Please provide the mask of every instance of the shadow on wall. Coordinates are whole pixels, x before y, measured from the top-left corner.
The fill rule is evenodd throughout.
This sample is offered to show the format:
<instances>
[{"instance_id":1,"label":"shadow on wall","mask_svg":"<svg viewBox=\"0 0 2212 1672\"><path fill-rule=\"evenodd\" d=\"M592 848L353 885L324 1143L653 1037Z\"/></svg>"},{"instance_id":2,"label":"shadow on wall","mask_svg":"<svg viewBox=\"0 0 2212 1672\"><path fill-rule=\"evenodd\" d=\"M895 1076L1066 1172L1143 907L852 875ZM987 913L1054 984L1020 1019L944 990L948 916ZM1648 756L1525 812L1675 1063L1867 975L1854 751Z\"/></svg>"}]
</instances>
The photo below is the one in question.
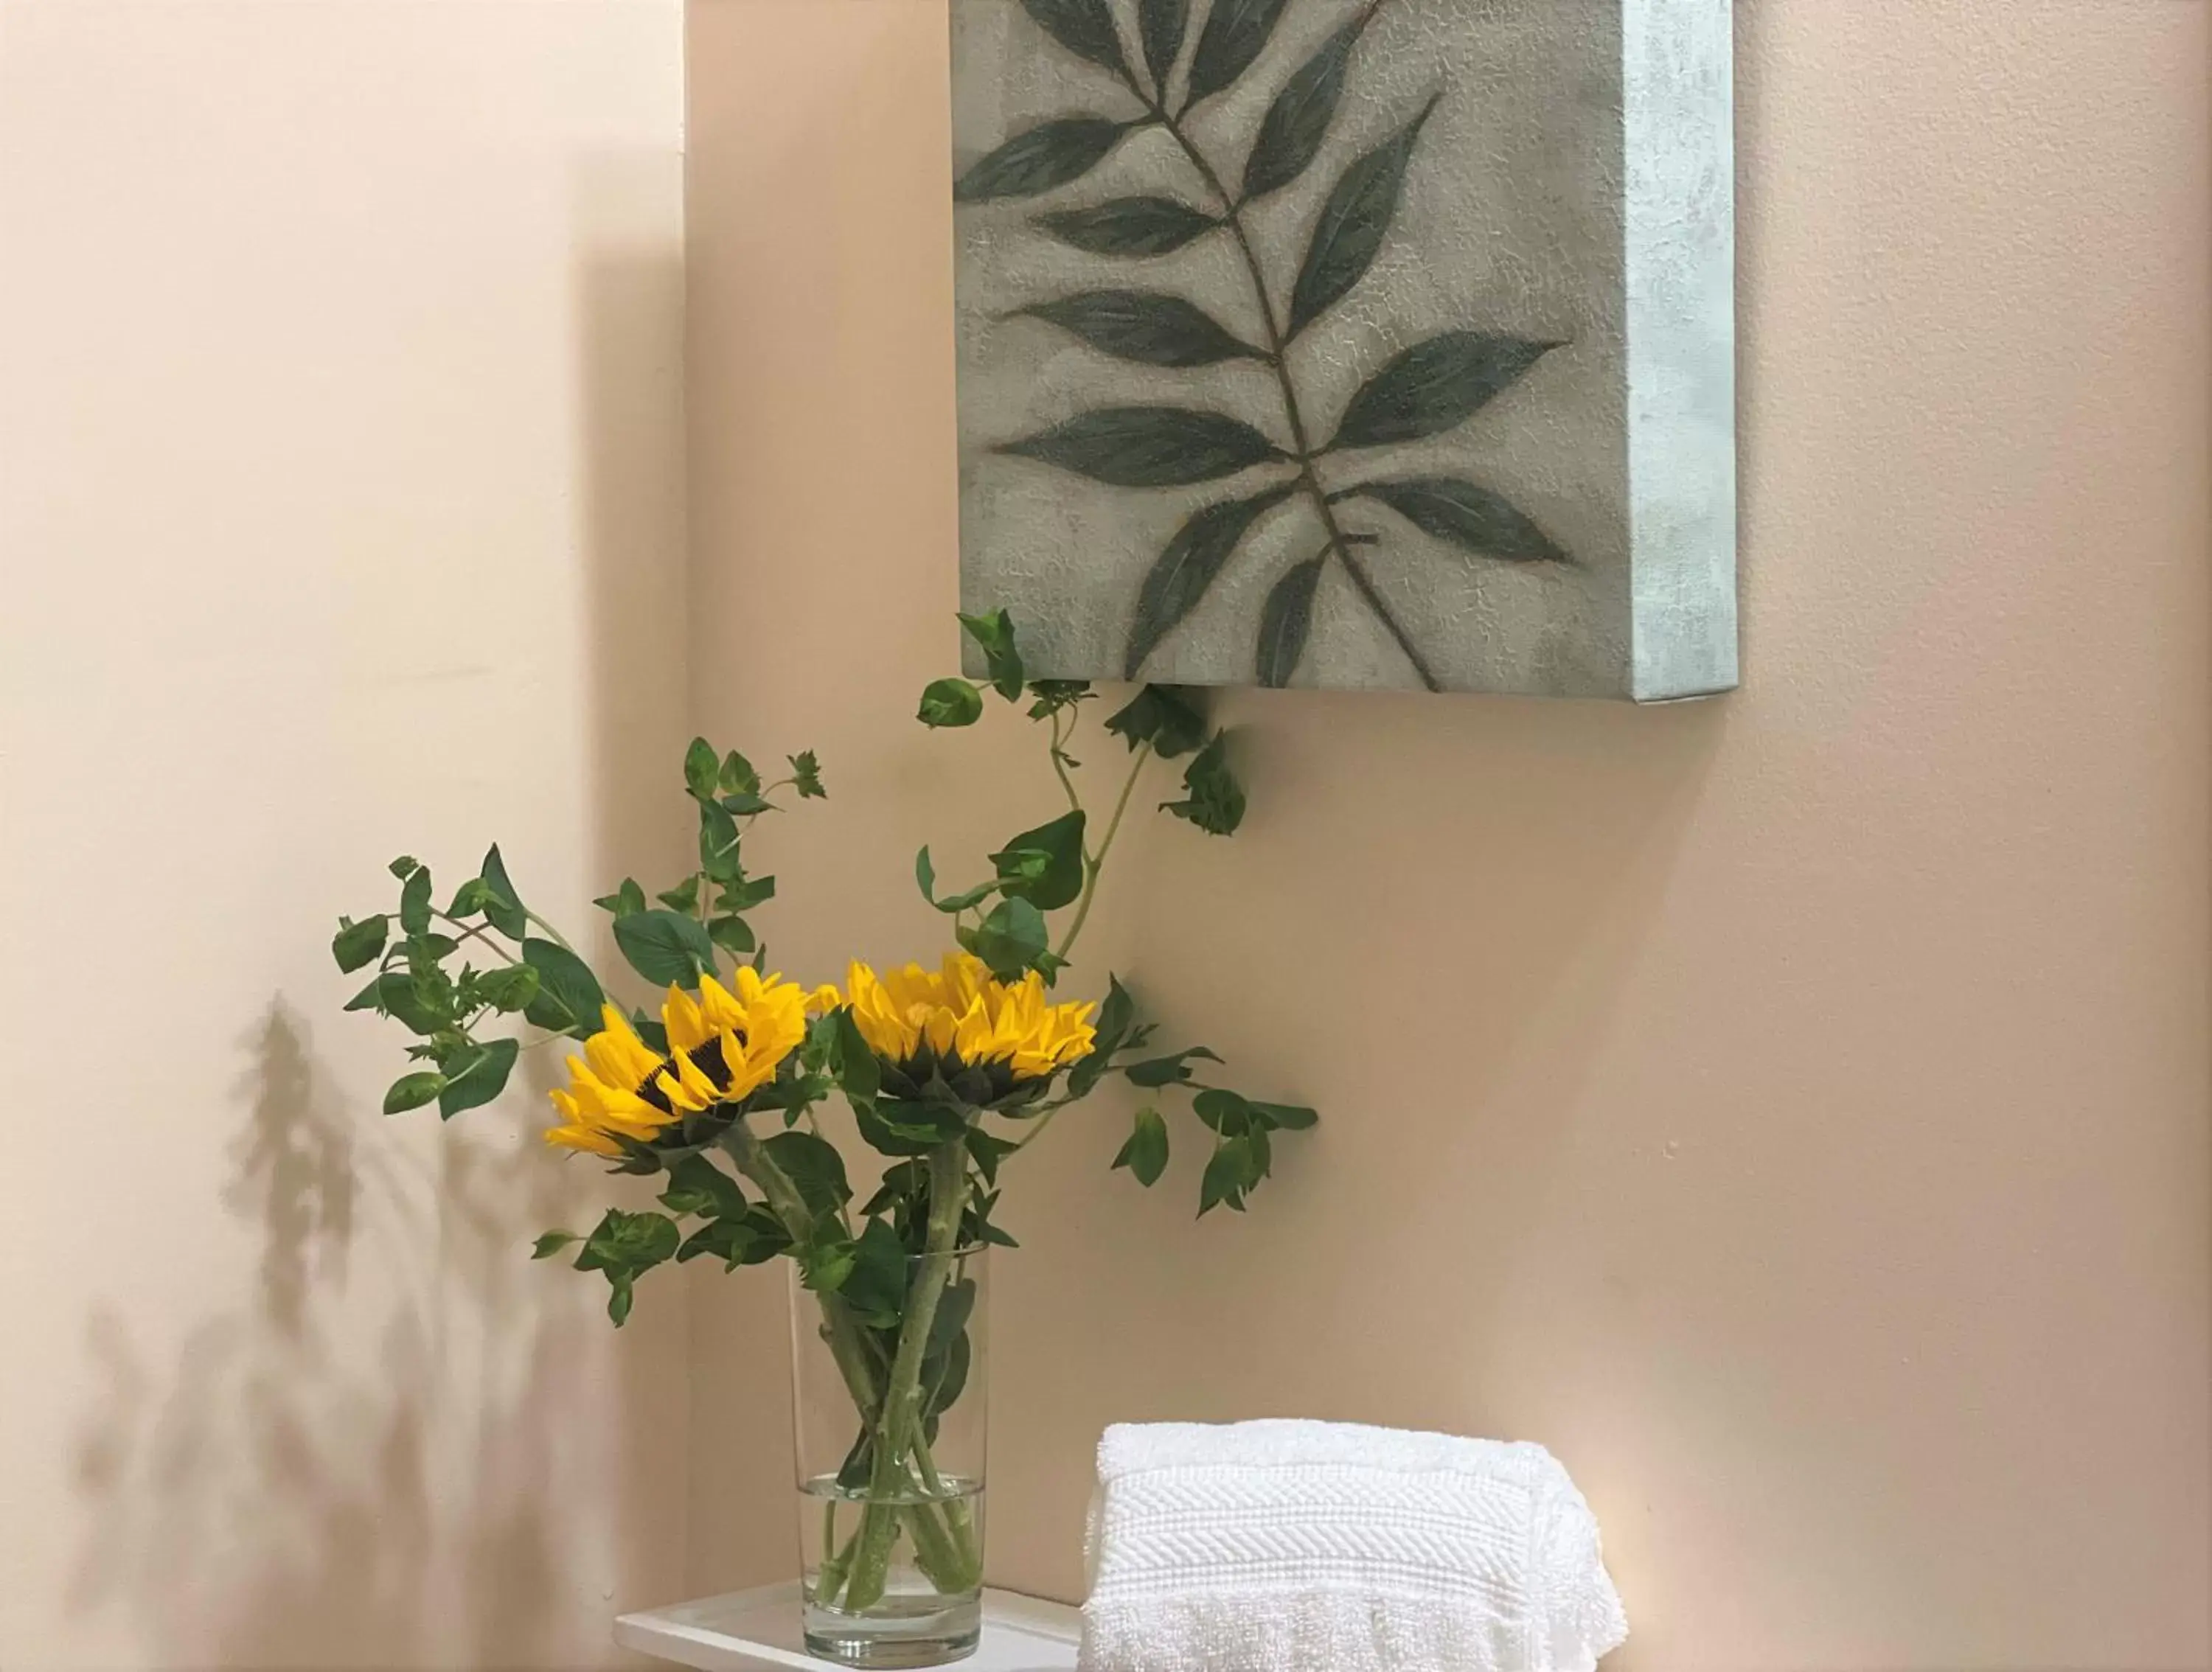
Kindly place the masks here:
<instances>
[{"instance_id":1,"label":"shadow on wall","mask_svg":"<svg viewBox=\"0 0 2212 1672\"><path fill-rule=\"evenodd\" d=\"M224 1206L258 1224L263 1243L255 1299L194 1328L166 1380L149 1366L114 1310L94 1313L87 1341L104 1390L76 1436L78 1480L93 1508L92 1531L76 1566L71 1602L80 1610L120 1604L137 1611L149 1645L166 1663L398 1666L449 1654L456 1626L480 1665L542 1658L549 1615L541 1603L563 1579L549 1536L555 1508L540 1496L553 1470L557 1426L526 1416L573 1377L544 1309L524 1293L514 1226L560 1217L559 1178L544 1167L513 1167L489 1145L449 1134L429 1178L388 1145L354 1143L360 1118L314 1062L307 1026L280 998L247 1041L246 1117L233 1141ZM434 1424L459 1365L478 1356L527 1364L514 1396L486 1409L465 1459L436 1456ZM390 1281L380 1320L341 1339L333 1311L355 1270ZM486 1505L459 1539L440 1539L434 1504Z\"/></svg>"},{"instance_id":2,"label":"shadow on wall","mask_svg":"<svg viewBox=\"0 0 2212 1672\"><path fill-rule=\"evenodd\" d=\"M589 1225L608 1195L596 1168L560 1164L497 1118L501 1109L538 1108L559 1073L556 1052L528 1053L507 1099L422 1144L402 1140L341 1089L301 1012L280 994L241 1042L248 1060L222 1207L259 1232L259 1280L252 1300L191 1327L173 1367L154 1365L118 1310L101 1309L87 1324L94 1395L74 1443L90 1529L72 1574L71 1610L127 1612L150 1663L204 1667L576 1666L628 1663L607 1644L605 1620L621 1608L673 1599L682 1587L683 1294L672 1281L652 1298L670 1316L631 1325L609 1358L599 1283L530 1267L526 1242L546 1225ZM549 587L578 577L572 647L535 646L553 712L580 717L580 768L560 799L585 826L587 878L672 869L684 848L665 780L679 759L684 733L681 159L672 153L596 159L576 177L574 308L580 482L574 550L544 554ZM525 887L532 868L519 838L508 837Z\"/></svg>"}]
</instances>

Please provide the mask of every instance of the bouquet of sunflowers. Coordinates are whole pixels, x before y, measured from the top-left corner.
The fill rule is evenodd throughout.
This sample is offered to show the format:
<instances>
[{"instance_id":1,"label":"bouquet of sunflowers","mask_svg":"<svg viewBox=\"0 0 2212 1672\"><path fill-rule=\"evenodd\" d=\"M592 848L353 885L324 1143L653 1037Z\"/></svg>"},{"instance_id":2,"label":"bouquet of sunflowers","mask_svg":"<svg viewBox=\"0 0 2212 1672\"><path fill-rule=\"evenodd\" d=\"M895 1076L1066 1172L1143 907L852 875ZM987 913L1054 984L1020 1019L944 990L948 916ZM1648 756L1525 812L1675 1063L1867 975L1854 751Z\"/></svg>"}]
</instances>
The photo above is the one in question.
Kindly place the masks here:
<instances>
[{"instance_id":1,"label":"bouquet of sunflowers","mask_svg":"<svg viewBox=\"0 0 2212 1672\"><path fill-rule=\"evenodd\" d=\"M936 970L849 964L842 985L803 986L773 972L749 916L775 897L775 878L747 870L746 841L782 791L802 801L827 797L813 754L787 756L789 773L769 783L743 755L692 742L683 775L699 822L696 869L652 897L632 879L600 900L616 948L659 1002L626 1009L568 938L523 902L496 847L441 908L428 868L410 856L394 861L397 910L341 922L332 949L342 970L375 970L346 1008L376 1012L408 1030L414 1067L388 1089L387 1115L432 1104L447 1118L497 1097L525 1049L574 1040L546 1141L663 1182L654 1208L611 1207L589 1233L550 1231L536 1243L537 1258L575 1249L574 1267L602 1274L617 1326L630 1314L636 1280L657 1266L716 1257L729 1269L788 1257L817 1341L833 1372L848 1438L806 1543L809 1641L854 1659L883 1658L862 1624L894 1602L908 1620L974 1602L982 1564L972 1480L940 1468L938 1440L970 1383L979 1250L1014 1241L996 1223L1002 1167L1042 1134L1057 1113L1115 1076L1150 1093L1114 1164L1151 1187L1168 1166L1170 1138L1157 1094L1183 1096L1208 1137L1198 1210L1239 1209L1272 1167L1271 1133L1311 1127L1312 1110L1255 1100L1200 1077L1220 1059L1201 1045L1160 1055L1129 989L1111 976L1097 1000L1057 997L1137 786L1154 759L1183 759L1182 794L1162 808L1206 832L1230 835L1245 803L1198 692L1147 685L1104 723L1131 755L1107 824L1094 840L1069 745L1093 691L1082 682L1029 681L1005 612L961 618L989 678L937 680L922 695L918 718L935 728L976 724L991 690L1041 727L1066 812L1008 840L976 885L941 893L927 847L916 858L920 891L947 920L952 945ZM860 1140L883 1161L874 1190L860 1202L817 1113L833 1097L848 1105ZM839 1504L856 1505L858 1519L840 1529Z\"/></svg>"}]
</instances>

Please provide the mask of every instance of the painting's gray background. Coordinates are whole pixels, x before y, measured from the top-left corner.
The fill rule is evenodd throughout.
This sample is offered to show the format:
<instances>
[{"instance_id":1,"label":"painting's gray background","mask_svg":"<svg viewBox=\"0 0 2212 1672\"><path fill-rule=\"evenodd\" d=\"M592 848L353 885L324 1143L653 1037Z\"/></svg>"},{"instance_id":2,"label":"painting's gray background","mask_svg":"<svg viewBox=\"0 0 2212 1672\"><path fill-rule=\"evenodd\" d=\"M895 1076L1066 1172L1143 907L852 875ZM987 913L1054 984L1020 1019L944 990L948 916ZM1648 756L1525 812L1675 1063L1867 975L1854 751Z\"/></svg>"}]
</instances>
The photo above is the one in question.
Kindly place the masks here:
<instances>
[{"instance_id":1,"label":"painting's gray background","mask_svg":"<svg viewBox=\"0 0 2212 1672\"><path fill-rule=\"evenodd\" d=\"M1247 213L1279 305L1296 274L1317 206L1349 162L1404 125L1436 91L1444 96L1420 138L1388 244L1360 287L1294 345L1291 360L1311 429L1326 436L1347 398L1392 353L1443 330L1468 328L1567 342L1467 425L1414 446L1334 455L1320 469L1331 488L1360 477L1452 472L1503 493L1575 556L1572 568L1473 561L1369 502L1345 507L1346 526L1384 537L1366 556L1377 581L1447 688L1566 695L1674 695L1636 678L1633 620L1623 6L1676 6L1679 0L1387 0L1353 55L1343 103L1321 156L1301 179ZM1041 321L1005 317L1022 305L1091 288L1141 288L1182 294L1252 342L1263 340L1249 282L1226 235L1208 235L1174 255L1140 262L1090 255L1060 245L1030 225L1034 212L1152 190L1209 202L1170 137L1154 129L1134 136L1091 175L1045 198L960 207L957 276L964 602L1013 610L1035 668L1060 677L1115 678L1142 577L1194 509L1226 496L1222 483L1153 490L1115 488L992 449L1094 406L1159 403L1213 406L1286 439L1273 372L1257 362L1175 372L1115 362ZM1074 59L1010 0L952 0L953 143L959 169L1036 121L1082 111L1133 117L1134 99L1106 72ZM1260 524L1192 615L1146 664L1147 677L1193 683L1249 683L1262 599L1285 568L1322 546L1311 509L1294 501ZM1190 126L1218 171L1236 181L1261 117L1288 76L1358 9L1359 0L1293 0L1265 56L1234 89L1202 105ZM1416 687L1418 680L1390 638L1333 564L1324 576L1298 684ZM1732 543L1725 639L1733 649Z\"/></svg>"}]
</instances>

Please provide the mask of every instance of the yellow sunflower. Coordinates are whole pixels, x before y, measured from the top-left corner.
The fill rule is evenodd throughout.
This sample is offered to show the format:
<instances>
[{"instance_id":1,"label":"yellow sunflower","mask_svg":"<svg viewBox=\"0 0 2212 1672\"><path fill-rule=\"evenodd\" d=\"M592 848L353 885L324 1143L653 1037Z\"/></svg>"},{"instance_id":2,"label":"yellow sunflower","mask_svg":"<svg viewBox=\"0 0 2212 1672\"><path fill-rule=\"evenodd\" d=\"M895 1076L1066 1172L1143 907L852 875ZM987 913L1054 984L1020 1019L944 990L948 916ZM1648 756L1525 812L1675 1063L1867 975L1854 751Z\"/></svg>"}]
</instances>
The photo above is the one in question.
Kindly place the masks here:
<instances>
[{"instance_id":1,"label":"yellow sunflower","mask_svg":"<svg viewBox=\"0 0 2212 1672\"><path fill-rule=\"evenodd\" d=\"M604 1029L584 1043L584 1056L569 1058L570 1085L550 1095L563 1121L544 1134L552 1145L611 1156L623 1153L618 1138L647 1141L688 1113L739 1101L773 1079L781 1062L804 1041L810 995L797 985L740 966L732 991L708 975L697 999L672 986L661 1010L670 1049L665 1056L646 1044L626 1018L612 1005L604 1008Z\"/></svg>"},{"instance_id":2,"label":"yellow sunflower","mask_svg":"<svg viewBox=\"0 0 2212 1672\"><path fill-rule=\"evenodd\" d=\"M1014 983L1000 982L973 955L949 953L937 973L912 964L879 976L866 964L855 962L849 968L846 998L860 1035L878 1055L909 1070L1003 1067L1017 1083L1046 1078L1091 1053L1097 1037L1089 1019L1095 1007L1086 1001L1049 1005L1042 977L1033 970Z\"/></svg>"}]
</instances>

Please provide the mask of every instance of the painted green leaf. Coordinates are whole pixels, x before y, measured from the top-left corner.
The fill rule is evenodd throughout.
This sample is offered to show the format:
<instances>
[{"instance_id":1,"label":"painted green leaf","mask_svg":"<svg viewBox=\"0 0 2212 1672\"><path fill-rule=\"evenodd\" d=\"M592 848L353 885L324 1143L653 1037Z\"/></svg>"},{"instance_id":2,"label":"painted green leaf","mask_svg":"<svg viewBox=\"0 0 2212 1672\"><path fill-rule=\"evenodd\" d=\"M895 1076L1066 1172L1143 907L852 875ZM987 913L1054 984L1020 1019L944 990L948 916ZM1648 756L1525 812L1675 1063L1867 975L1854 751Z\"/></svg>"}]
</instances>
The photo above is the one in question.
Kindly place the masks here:
<instances>
[{"instance_id":1,"label":"painted green leaf","mask_svg":"<svg viewBox=\"0 0 2212 1672\"><path fill-rule=\"evenodd\" d=\"M1116 486L1150 487L1183 485L1228 477L1255 465L1287 457L1261 433L1243 421L1210 411L1175 407L1144 406L1103 409L1081 414L1048 431L1006 445L1000 451L1045 463Z\"/></svg>"},{"instance_id":2,"label":"painted green leaf","mask_svg":"<svg viewBox=\"0 0 2212 1672\"><path fill-rule=\"evenodd\" d=\"M1364 12L1335 34L1294 74L1267 112L1247 162L1243 194L1248 201L1268 195L1297 179L1315 160L1339 106L1351 54L1371 14Z\"/></svg>"},{"instance_id":3,"label":"painted green leaf","mask_svg":"<svg viewBox=\"0 0 2212 1672\"><path fill-rule=\"evenodd\" d=\"M1289 330L1293 337L1351 291L1367 271L1379 252L1398 205L1407 167L1420 132L1437 101L1433 98L1421 113L1391 138L1358 159L1346 170L1323 205L1293 291Z\"/></svg>"},{"instance_id":4,"label":"painted green leaf","mask_svg":"<svg viewBox=\"0 0 2212 1672\"><path fill-rule=\"evenodd\" d=\"M1424 438L1455 428L1514 383L1558 344L1472 331L1454 331L1429 339L1396 356L1353 395L1331 448L1376 447Z\"/></svg>"},{"instance_id":5,"label":"painted green leaf","mask_svg":"<svg viewBox=\"0 0 2212 1672\"><path fill-rule=\"evenodd\" d=\"M1156 92L1164 97L1170 72L1182 49L1188 25L1190 0L1139 0L1139 27L1145 59Z\"/></svg>"},{"instance_id":6,"label":"painted green leaf","mask_svg":"<svg viewBox=\"0 0 2212 1672\"><path fill-rule=\"evenodd\" d=\"M1085 292L1018 310L1057 325L1103 352L1126 361L1160 367L1183 368L1206 366L1236 358L1262 358L1261 352L1241 341L1194 304L1178 296L1126 290Z\"/></svg>"},{"instance_id":7,"label":"painted green leaf","mask_svg":"<svg viewBox=\"0 0 2212 1672\"><path fill-rule=\"evenodd\" d=\"M1258 517L1290 497L1291 489L1282 486L1247 499L1224 502L1203 508L1182 526L1149 570L1141 589L1126 650L1124 678L1136 680L1141 666L1164 640L1194 609Z\"/></svg>"},{"instance_id":8,"label":"painted green leaf","mask_svg":"<svg viewBox=\"0 0 2212 1672\"><path fill-rule=\"evenodd\" d=\"M1096 206L1049 213L1036 217L1037 224L1061 241L1088 252L1110 256L1147 257L1170 253L1222 224L1212 216L1171 198L1152 195L1114 199Z\"/></svg>"},{"instance_id":9,"label":"painted green leaf","mask_svg":"<svg viewBox=\"0 0 2212 1672\"><path fill-rule=\"evenodd\" d=\"M1054 119L1016 136L971 166L955 185L955 201L965 203L1036 196L1078 179L1104 159L1127 130L1127 125L1097 116Z\"/></svg>"},{"instance_id":10,"label":"painted green leaf","mask_svg":"<svg viewBox=\"0 0 2212 1672\"><path fill-rule=\"evenodd\" d=\"M1126 61L1118 33L1105 0L1021 0L1026 13L1053 37L1075 55L1126 76Z\"/></svg>"},{"instance_id":11,"label":"painted green leaf","mask_svg":"<svg viewBox=\"0 0 2212 1672\"><path fill-rule=\"evenodd\" d=\"M1258 637L1256 674L1261 685L1279 688L1288 684L1304 651L1310 629L1314 597L1325 558L1318 556L1296 564L1276 582L1264 603Z\"/></svg>"},{"instance_id":12,"label":"painted green leaf","mask_svg":"<svg viewBox=\"0 0 2212 1672\"><path fill-rule=\"evenodd\" d=\"M1425 532L1476 555L1513 562L1571 562L1571 557L1532 520L1498 494L1462 478L1425 477L1364 483L1346 491L1346 496L1369 496L1387 505Z\"/></svg>"},{"instance_id":13,"label":"painted green leaf","mask_svg":"<svg viewBox=\"0 0 2212 1672\"><path fill-rule=\"evenodd\" d=\"M1251 67L1264 49L1286 6L1287 0L1214 0L1193 60L1189 77L1188 104L1193 105L1232 85Z\"/></svg>"}]
</instances>

